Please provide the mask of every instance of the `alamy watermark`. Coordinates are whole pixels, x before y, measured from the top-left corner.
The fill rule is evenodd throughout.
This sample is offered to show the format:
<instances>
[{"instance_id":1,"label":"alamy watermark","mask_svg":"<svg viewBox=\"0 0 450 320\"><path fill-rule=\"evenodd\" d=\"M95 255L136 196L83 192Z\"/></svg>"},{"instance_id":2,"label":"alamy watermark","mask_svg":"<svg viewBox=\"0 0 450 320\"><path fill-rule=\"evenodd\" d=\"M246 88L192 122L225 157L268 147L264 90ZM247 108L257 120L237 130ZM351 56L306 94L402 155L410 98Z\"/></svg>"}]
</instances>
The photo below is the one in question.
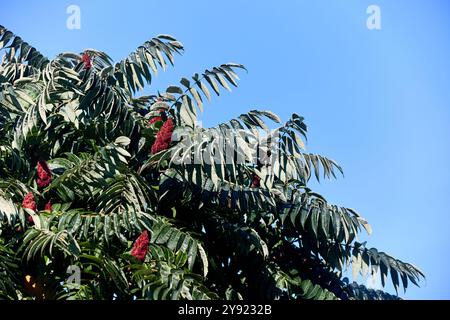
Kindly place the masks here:
<instances>
[{"instance_id":1,"label":"alamy watermark","mask_svg":"<svg viewBox=\"0 0 450 320\"><path fill-rule=\"evenodd\" d=\"M68 274L69 275L66 280L66 284L76 286L80 286L81 282L81 270L79 266L75 265L70 265L67 269L66 274Z\"/></svg>"},{"instance_id":2,"label":"alamy watermark","mask_svg":"<svg viewBox=\"0 0 450 320\"><path fill-rule=\"evenodd\" d=\"M378 5L372 4L367 7L366 12L368 16L366 21L366 25L369 30L381 30L382 26L381 25L381 10ZM66 25L67 29L72 30L77 30L81 29L81 10L79 6L72 4L67 7L66 12L69 15L66 20Z\"/></svg>"},{"instance_id":3,"label":"alamy watermark","mask_svg":"<svg viewBox=\"0 0 450 320\"><path fill-rule=\"evenodd\" d=\"M66 24L67 29L72 30L81 29L81 10L79 6L77 5L69 5L66 10L66 12L69 16L67 17Z\"/></svg>"},{"instance_id":4,"label":"alamy watermark","mask_svg":"<svg viewBox=\"0 0 450 320\"><path fill-rule=\"evenodd\" d=\"M377 5L371 5L367 7L366 13L369 15L366 22L366 25L369 30L381 30L381 10L379 6Z\"/></svg>"}]
</instances>

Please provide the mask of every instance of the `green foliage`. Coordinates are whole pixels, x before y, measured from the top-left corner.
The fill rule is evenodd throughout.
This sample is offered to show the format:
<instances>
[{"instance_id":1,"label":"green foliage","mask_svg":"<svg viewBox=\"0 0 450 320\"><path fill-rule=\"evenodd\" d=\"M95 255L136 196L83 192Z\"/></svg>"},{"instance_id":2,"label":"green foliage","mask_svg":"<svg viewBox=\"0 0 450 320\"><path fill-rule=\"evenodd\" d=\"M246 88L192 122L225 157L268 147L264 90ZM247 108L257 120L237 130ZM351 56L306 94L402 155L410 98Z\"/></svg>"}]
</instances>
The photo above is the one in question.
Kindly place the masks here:
<instances>
[{"instance_id":1,"label":"green foliage","mask_svg":"<svg viewBox=\"0 0 450 320\"><path fill-rule=\"evenodd\" d=\"M20 263L19 259L15 256L14 252L9 248L5 247L0 239L0 299L16 299L18 298L16 290L17 290L17 283L18 279L17 277L20 271L19 265Z\"/></svg>"},{"instance_id":2,"label":"green foliage","mask_svg":"<svg viewBox=\"0 0 450 320\"><path fill-rule=\"evenodd\" d=\"M0 51L5 54L0 65L0 299L256 299L272 300L327 299L395 299L399 297L344 281L343 274L351 271L354 282L379 275L383 287L391 280L397 294L401 285L405 291L410 283L417 285L424 275L418 268L358 241L358 234L364 230L369 234L373 231L367 221L355 210L331 204L306 186L311 178L335 178L344 171L334 160L306 152L307 130L303 117L294 114L284 124L275 113L264 110L253 110L211 128L198 127L197 119L206 102L237 85L240 64L228 63L204 71L154 94L142 96L137 95L159 72L174 64L174 56L183 52L182 44L169 35L160 35L145 42L121 62L114 63L107 54L90 48L81 53L62 53L50 60L10 31L0 25ZM151 148L162 140L171 142L153 154ZM79 270L80 281L72 281L69 270ZM44 184L36 177L51 174Z\"/></svg>"},{"instance_id":3,"label":"green foliage","mask_svg":"<svg viewBox=\"0 0 450 320\"><path fill-rule=\"evenodd\" d=\"M5 57L8 62L16 63L26 63L31 66L39 68L44 66L50 61L45 57L33 47L26 42L22 40L19 36L14 35L11 31L0 25L0 50L6 48L8 49Z\"/></svg>"}]
</instances>

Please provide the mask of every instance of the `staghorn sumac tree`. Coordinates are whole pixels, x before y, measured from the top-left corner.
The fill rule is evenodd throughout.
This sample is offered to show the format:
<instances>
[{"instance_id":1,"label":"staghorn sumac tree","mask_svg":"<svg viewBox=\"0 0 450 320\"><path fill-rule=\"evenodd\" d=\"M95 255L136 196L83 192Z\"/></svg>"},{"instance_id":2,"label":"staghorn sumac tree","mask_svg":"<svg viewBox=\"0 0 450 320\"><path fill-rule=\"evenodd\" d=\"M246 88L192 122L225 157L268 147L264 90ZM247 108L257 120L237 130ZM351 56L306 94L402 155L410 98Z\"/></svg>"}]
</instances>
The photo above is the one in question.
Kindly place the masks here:
<instances>
[{"instance_id":1,"label":"staghorn sumac tree","mask_svg":"<svg viewBox=\"0 0 450 320\"><path fill-rule=\"evenodd\" d=\"M123 60L114 64L106 53L90 49L80 53L61 53L51 60L7 29L0 25L0 49L4 54L0 68L0 297L6 299L397 299L394 295L345 281L345 272L350 267L355 281L378 275L384 287L389 276L396 291L412 282L416 286L423 276L419 269L357 241L357 234L362 231L371 232L370 225L354 210L333 205L307 187L311 176L333 178L343 169L334 161L305 151L306 127L303 118L295 114L284 124L273 112L254 110L211 128L200 127L196 120L206 101L237 84L237 70L246 68L239 64L228 63L197 74L153 95L138 96L158 70L174 64L174 55L182 53L183 45L169 35L160 35L145 42ZM68 269L72 270L76 265L81 272L81 283L68 282Z\"/></svg>"}]
</instances>

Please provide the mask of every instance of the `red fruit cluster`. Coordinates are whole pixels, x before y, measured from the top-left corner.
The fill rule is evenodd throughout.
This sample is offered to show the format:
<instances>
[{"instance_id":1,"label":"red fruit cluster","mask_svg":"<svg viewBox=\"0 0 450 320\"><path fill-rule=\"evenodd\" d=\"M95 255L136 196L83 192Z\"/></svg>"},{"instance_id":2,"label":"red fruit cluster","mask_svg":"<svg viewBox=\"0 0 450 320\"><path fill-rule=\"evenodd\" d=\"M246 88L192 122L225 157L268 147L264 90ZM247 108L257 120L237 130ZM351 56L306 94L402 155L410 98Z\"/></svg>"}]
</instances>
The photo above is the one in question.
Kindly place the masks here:
<instances>
[{"instance_id":1,"label":"red fruit cluster","mask_svg":"<svg viewBox=\"0 0 450 320\"><path fill-rule=\"evenodd\" d=\"M37 210L37 205L35 201L34 196L32 192L28 192L25 196L22 203L22 207L25 208L35 211Z\"/></svg>"},{"instance_id":2,"label":"red fruit cluster","mask_svg":"<svg viewBox=\"0 0 450 320\"><path fill-rule=\"evenodd\" d=\"M150 125L155 123L156 122L161 121L165 121L167 118L165 113L165 109L164 108L160 108L159 110L160 116L156 116L150 119L149 124ZM158 98L158 101L162 100Z\"/></svg>"},{"instance_id":3,"label":"red fruit cluster","mask_svg":"<svg viewBox=\"0 0 450 320\"><path fill-rule=\"evenodd\" d=\"M92 68L92 61L90 57L87 53L83 53L82 57L82 61L84 64L84 69L88 69Z\"/></svg>"},{"instance_id":4,"label":"red fruit cluster","mask_svg":"<svg viewBox=\"0 0 450 320\"><path fill-rule=\"evenodd\" d=\"M162 117L158 116L151 118L149 122L150 125L156 123L154 122L162 121Z\"/></svg>"},{"instance_id":5,"label":"red fruit cluster","mask_svg":"<svg viewBox=\"0 0 450 320\"><path fill-rule=\"evenodd\" d=\"M255 175L253 175L251 187L254 188L260 187L260 182L261 178L259 176Z\"/></svg>"},{"instance_id":6,"label":"red fruit cluster","mask_svg":"<svg viewBox=\"0 0 450 320\"><path fill-rule=\"evenodd\" d=\"M32 192L28 192L25 196L22 203L22 207L25 208L29 209L35 212L37 211L37 205L35 201L34 196ZM33 223L33 218L29 215L27 218L27 220L31 223Z\"/></svg>"},{"instance_id":7,"label":"red fruit cluster","mask_svg":"<svg viewBox=\"0 0 450 320\"><path fill-rule=\"evenodd\" d=\"M169 145L170 145L174 128L173 120L170 117L162 126L158 133L157 134L156 139L154 143L151 148L151 154L155 154L163 150L164 150L168 149Z\"/></svg>"},{"instance_id":8,"label":"red fruit cluster","mask_svg":"<svg viewBox=\"0 0 450 320\"><path fill-rule=\"evenodd\" d=\"M37 166L37 184L39 188L44 188L48 186L51 182L52 178L52 175L50 170L46 162L39 160Z\"/></svg>"},{"instance_id":9,"label":"red fruit cluster","mask_svg":"<svg viewBox=\"0 0 450 320\"><path fill-rule=\"evenodd\" d=\"M140 236L137 239L132 249L131 254L132 256L136 257L139 261L144 261L148 250L150 238L149 237L147 230L144 230Z\"/></svg>"},{"instance_id":10,"label":"red fruit cluster","mask_svg":"<svg viewBox=\"0 0 450 320\"><path fill-rule=\"evenodd\" d=\"M45 205L45 206L44 210L47 211L51 212L52 210L52 204L50 199Z\"/></svg>"}]
</instances>

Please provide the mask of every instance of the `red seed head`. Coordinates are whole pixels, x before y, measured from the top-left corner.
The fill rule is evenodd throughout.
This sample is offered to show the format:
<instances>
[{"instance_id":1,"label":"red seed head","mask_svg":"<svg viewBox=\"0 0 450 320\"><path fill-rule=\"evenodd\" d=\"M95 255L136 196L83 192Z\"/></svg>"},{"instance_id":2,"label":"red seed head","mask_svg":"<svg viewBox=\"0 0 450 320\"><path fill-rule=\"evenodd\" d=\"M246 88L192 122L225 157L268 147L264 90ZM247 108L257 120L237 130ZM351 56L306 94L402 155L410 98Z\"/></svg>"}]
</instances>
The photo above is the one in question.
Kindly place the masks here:
<instances>
[{"instance_id":1,"label":"red seed head","mask_svg":"<svg viewBox=\"0 0 450 320\"><path fill-rule=\"evenodd\" d=\"M260 182L261 178L259 176L255 175L253 175L251 187L255 188L260 187Z\"/></svg>"},{"instance_id":2,"label":"red seed head","mask_svg":"<svg viewBox=\"0 0 450 320\"><path fill-rule=\"evenodd\" d=\"M131 254L139 260L143 262L145 259L148 250L150 238L149 237L147 230L144 230L141 234L137 239L132 249Z\"/></svg>"},{"instance_id":3,"label":"red seed head","mask_svg":"<svg viewBox=\"0 0 450 320\"><path fill-rule=\"evenodd\" d=\"M39 188L44 188L48 186L51 182L52 178L52 174L50 169L45 161L39 160L37 166L37 184Z\"/></svg>"},{"instance_id":4,"label":"red seed head","mask_svg":"<svg viewBox=\"0 0 450 320\"><path fill-rule=\"evenodd\" d=\"M155 154L163 150L167 150L170 145L174 128L173 120L170 117L163 125L157 134L156 140L152 146L151 151L152 154Z\"/></svg>"},{"instance_id":5,"label":"red seed head","mask_svg":"<svg viewBox=\"0 0 450 320\"><path fill-rule=\"evenodd\" d=\"M156 116L156 117L151 118L149 122L149 124L154 124L155 122L162 121L162 118L160 116Z\"/></svg>"},{"instance_id":6,"label":"red seed head","mask_svg":"<svg viewBox=\"0 0 450 320\"><path fill-rule=\"evenodd\" d=\"M92 68L92 61L89 55L85 52L86 53L83 53L82 57L82 61L84 64L84 69L88 69Z\"/></svg>"},{"instance_id":7,"label":"red seed head","mask_svg":"<svg viewBox=\"0 0 450 320\"><path fill-rule=\"evenodd\" d=\"M25 196L22 203L22 207L25 208L29 209L33 211L37 211L37 206L35 201L34 196L32 192L28 192Z\"/></svg>"},{"instance_id":8,"label":"red seed head","mask_svg":"<svg viewBox=\"0 0 450 320\"><path fill-rule=\"evenodd\" d=\"M44 210L47 211L51 212L52 210L52 204L50 199L45 205L45 206Z\"/></svg>"}]
</instances>

